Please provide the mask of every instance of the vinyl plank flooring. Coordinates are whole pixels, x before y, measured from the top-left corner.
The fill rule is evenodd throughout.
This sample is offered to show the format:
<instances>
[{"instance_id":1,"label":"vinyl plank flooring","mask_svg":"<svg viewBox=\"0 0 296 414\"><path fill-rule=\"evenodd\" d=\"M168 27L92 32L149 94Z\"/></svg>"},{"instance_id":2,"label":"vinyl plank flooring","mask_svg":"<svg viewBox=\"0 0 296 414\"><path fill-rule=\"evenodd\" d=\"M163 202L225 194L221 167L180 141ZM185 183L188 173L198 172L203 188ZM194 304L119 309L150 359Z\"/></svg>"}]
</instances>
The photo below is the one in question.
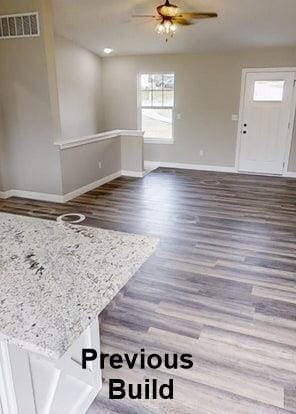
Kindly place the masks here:
<instances>
[{"instance_id":1,"label":"vinyl plank flooring","mask_svg":"<svg viewBox=\"0 0 296 414\"><path fill-rule=\"evenodd\" d=\"M156 236L161 240L157 251L142 267L100 316L101 324L102 351L106 353L134 353L145 347L146 352L191 352L195 361L192 370L141 369L137 364L133 371L126 366L121 370L114 370L107 366L104 371L104 387L87 414L296 414L296 179L160 168L141 179L121 177L63 205L15 198L0 201L0 211L54 220L61 214L75 212L84 214L86 218L82 225ZM160 400L138 401L127 398L121 401L108 400L108 379L122 378L129 383L143 382L145 378L155 378L165 383L171 376L175 382L175 398L171 401Z\"/></svg>"},{"instance_id":2,"label":"vinyl plank flooring","mask_svg":"<svg viewBox=\"0 0 296 414\"><path fill-rule=\"evenodd\" d=\"M268 298L280 301L286 302L291 304L296 305L296 291L294 292L287 291L283 290L268 288L259 287L255 286L254 288L253 286L252 294L257 297L262 298Z\"/></svg>"}]
</instances>

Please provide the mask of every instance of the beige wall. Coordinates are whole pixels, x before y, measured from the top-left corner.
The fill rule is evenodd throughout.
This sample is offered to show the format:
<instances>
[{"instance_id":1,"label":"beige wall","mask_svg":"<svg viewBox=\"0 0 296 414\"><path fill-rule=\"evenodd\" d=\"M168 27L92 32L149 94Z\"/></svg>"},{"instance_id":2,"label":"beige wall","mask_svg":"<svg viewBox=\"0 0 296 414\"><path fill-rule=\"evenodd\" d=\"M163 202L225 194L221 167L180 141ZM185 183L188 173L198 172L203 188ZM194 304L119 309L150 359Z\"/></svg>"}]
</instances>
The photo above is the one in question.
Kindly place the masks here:
<instances>
[{"instance_id":1,"label":"beige wall","mask_svg":"<svg viewBox=\"0 0 296 414\"><path fill-rule=\"evenodd\" d=\"M174 71L176 75L176 112L182 115L182 120L175 120L175 143L171 145L145 144L145 159L153 161L188 163L223 166L234 166L236 145L237 123L231 120L231 115L239 113L239 105L242 68L262 67L296 66L296 48L256 50L249 51L190 55L161 55L130 57L109 57L103 59L104 129L124 128L133 129L137 128L137 74L141 72ZM289 170L296 170L296 145L294 141ZM203 158L199 154L201 149L205 152Z\"/></svg>"},{"instance_id":2,"label":"beige wall","mask_svg":"<svg viewBox=\"0 0 296 414\"><path fill-rule=\"evenodd\" d=\"M13 189L19 189L23 191L28 191L61 194L62 188L59 153L53 142L58 136L58 130L57 107L53 111L52 103L54 99L54 89L51 94L49 85L51 78L49 72L54 65L49 65L50 51L45 51L45 45L52 41L49 37L53 36L50 12L50 6L48 0L1 0L0 7L0 14L6 14L20 12L39 11L41 20L41 38L1 40L0 45L0 101L3 125L3 145L6 149L5 158L7 168L4 175L9 177L9 187ZM43 14L46 8L47 16Z\"/></svg>"},{"instance_id":3,"label":"beige wall","mask_svg":"<svg viewBox=\"0 0 296 414\"><path fill-rule=\"evenodd\" d=\"M27 195L38 199L38 193L44 193L58 195L66 194L124 169L141 173L143 164L143 152L142 137L120 137L60 151L55 143L70 136L86 135L98 132L101 128L101 118L102 114L100 89L101 85L101 65L98 57L64 39L57 39L57 48L55 47L50 0L0 0L0 13L6 14L30 11L40 11L41 38L4 40L0 42L0 191L13 190L36 193ZM58 74L56 70L56 55L58 60Z\"/></svg>"},{"instance_id":4,"label":"beige wall","mask_svg":"<svg viewBox=\"0 0 296 414\"><path fill-rule=\"evenodd\" d=\"M144 170L144 166L143 137L137 136L125 136L121 138L121 169L124 171L130 171L142 173Z\"/></svg>"},{"instance_id":5,"label":"beige wall","mask_svg":"<svg viewBox=\"0 0 296 414\"><path fill-rule=\"evenodd\" d=\"M238 113L242 67L296 66L296 49L280 49L193 55L168 55L103 58L101 78L100 58L64 39L57 39L57 47L60 100L58 94L53 27L49 0L0 0L0 13L5 14L38 10L41 18L41 37L32 39L1 40L0 45L0 192L10 189L55 194L65 194L124 168L139 170L131 155L134 151L120 145L120 140L96 144L60 152L53 142L70 136L87 135L101 130L137 128L137 76L138 72L163 71L174 71L176 75L176 113L182 114L182 119L175 121L175 143L171 145L145 144L145 160L228 166L233 166L235 158L237 123L231 120L231 114ZM290 160L290 171L296 171L296 122ZM63 120L63 133L61 127L60 112ZM204 151L204 158L199 155L200 149ZM99 85L103 85L102 95ZM142 157L137 160L142 164Z\"/></svg>"},{"instance_id":6,"label":"beige wall","mask_svg":"<svg viewBox=\"0 0 296 414\"><path fill-rule=\"evenodd\" d=\"M62 133L62 138L69 138L94 134L102 131L102 107L101 84L101 59L93 53L60 36L55 36L58 88Z\"/></svg>"},{"instance_id":7,"label":"beige wall","mask_svg":"<svg viewBox=\"0 0 296 414\"><path fill-rule=\"evenodd\" d=\"M116 138L97 142L67 149L61 151L61 159L63 182L63 194L66 194L86 185L90 184L98 180L121 170L121 147L120 138ZM101 167L100 169L99 162L101 162Z\"/></svg>"},{"instance_id":8,"label":"beige wall","mask_svg":"<svg viewBox=\"0 0 296 414\"><path fill-rule=\"evenodd\" d=\"M9 178L8 173L7 156L6 145L4 137L5 137L4 126L2 110L0 107L0 191L5 191L9 189ZM1 100L1 95L0 98Z\"/></svg>"},{"instance_id":9,"label":"beige wall","mask_svg":"<svg viewBox=\"0 0 296 414\"><path fill-rule=\"evenodd\" d=\"M130 173L132 175L144 172L143 139L141 135L137 136L118 136L95 142L81 145L75 147L65 148L61 150L61 160L63 183L63 194L67 194L84 186L94 183L99 180L112 174L121 172L122 171Z\"/></svg>"}]
</instances>

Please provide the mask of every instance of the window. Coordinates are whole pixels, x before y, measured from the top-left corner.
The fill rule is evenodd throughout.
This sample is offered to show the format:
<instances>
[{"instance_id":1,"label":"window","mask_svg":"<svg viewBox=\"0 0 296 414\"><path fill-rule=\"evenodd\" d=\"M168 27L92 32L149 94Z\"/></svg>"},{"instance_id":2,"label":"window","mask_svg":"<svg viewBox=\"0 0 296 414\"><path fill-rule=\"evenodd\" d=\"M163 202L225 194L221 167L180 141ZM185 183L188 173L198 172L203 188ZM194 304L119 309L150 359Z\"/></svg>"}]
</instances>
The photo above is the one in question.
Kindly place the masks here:
<instances>
[{"instance_id":1,"label":"window","mask_svg":"<svg viewBox=\"0 0 296 414\"><path fill-rule=\"evenodd\" d=\"M173 121L174 99L174 90L175 76L171 72L166 74L141 74L139 78L139 114L140 128L145 132L144 137L146 141L168 143L172 142L173 138Z\"/></svg>"},{"instance_id":2,"label":"window","mask_svg":"<svg viewBox=\"0 0 296 414\"><path fill-rule=\"evenodd\" d=\"M285 81L255 81L254 96L254 101L261 101L278 102L282 102L283 100L284 87Z\"/></svg>"}]
</instances>

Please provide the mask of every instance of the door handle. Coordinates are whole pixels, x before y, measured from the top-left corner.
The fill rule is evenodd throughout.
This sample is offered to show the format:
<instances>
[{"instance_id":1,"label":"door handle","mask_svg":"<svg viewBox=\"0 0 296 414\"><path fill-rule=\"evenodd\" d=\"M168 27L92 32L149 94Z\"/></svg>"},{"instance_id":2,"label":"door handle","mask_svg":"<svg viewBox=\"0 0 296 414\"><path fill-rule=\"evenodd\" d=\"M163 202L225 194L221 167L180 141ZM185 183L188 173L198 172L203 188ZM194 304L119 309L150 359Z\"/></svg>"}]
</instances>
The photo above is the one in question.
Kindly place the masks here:
<instances>
[{"instance_id":1,"label":"door handle","mask_svg":"<svg viewBox=\"0 0 296 414\"><path fill-rule=\"evenodd\" d=\"M247 123L244 123L243 126L244 129L241 130L242 135L243 134L247 134L247 132L245 128L247 128Z\"/></svg>"}]
</instances>

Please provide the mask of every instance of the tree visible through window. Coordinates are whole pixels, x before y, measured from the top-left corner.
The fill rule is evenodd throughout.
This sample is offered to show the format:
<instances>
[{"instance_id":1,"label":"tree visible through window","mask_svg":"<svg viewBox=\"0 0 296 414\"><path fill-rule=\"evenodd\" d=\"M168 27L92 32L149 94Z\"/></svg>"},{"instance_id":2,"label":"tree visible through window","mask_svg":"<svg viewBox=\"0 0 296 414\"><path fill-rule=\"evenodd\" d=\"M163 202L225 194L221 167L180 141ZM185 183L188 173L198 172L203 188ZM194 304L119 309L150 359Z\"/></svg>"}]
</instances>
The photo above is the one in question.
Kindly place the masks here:
<instances>
[{"instance_id":1,"label":"tree visible through window","mask_svg":"<svg viewBox=\"0 0 296 414\"><path fill-rule=\"evenodd\" d=\"M174 88L175 76L171 73L165 74L140 74L139 90L141 129L145 132L144 137L149 139L154 139L169 140L173 139L173 120L174 98Z\"/></svg>"}]
</instances>

